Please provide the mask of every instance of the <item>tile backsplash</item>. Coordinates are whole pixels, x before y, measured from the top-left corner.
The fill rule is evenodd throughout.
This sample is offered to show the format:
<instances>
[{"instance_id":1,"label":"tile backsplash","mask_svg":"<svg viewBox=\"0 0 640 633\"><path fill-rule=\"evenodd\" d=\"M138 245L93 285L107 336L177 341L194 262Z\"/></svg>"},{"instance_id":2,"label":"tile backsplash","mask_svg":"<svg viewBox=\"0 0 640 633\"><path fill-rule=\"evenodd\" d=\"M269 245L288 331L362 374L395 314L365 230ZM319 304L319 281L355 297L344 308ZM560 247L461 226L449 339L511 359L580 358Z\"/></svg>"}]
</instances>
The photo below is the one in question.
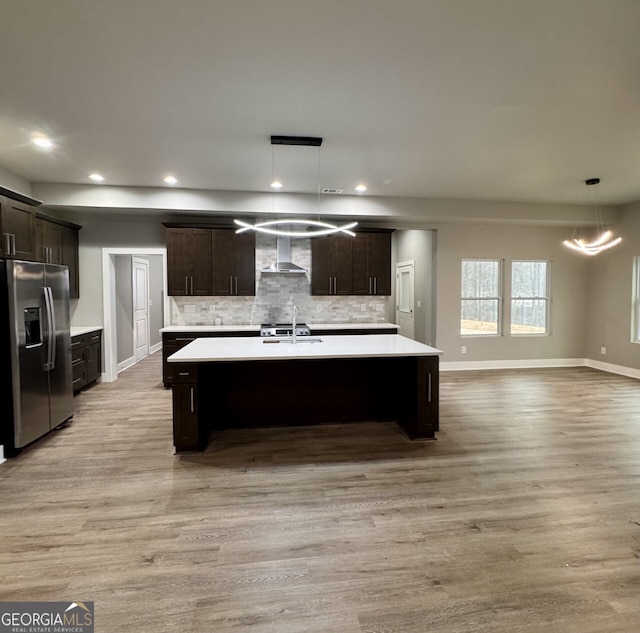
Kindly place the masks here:
<instances>
[{"instance_id":1,"label":"tile backsplash","mask_svg":"<svg viewBox=\"0 0 640 633\"><path fill-rule=\"evenodd\" d=\"M251 297L170 297L171 325L256 325L266 322L287 322L291 320L291 310L295 304L299 310L298 321L313 323L382 323L388 321L387 312L389 297L353 296L340 297L336 296L320 297L311 295L310 282L311 266L310 239L295 238L291 240L291 254L293 262L307 269L307 274L261 274L261 270L274 262L276 255L276 238L258 234L256 238L256 295Z\"/></svg>"}]
</instances>

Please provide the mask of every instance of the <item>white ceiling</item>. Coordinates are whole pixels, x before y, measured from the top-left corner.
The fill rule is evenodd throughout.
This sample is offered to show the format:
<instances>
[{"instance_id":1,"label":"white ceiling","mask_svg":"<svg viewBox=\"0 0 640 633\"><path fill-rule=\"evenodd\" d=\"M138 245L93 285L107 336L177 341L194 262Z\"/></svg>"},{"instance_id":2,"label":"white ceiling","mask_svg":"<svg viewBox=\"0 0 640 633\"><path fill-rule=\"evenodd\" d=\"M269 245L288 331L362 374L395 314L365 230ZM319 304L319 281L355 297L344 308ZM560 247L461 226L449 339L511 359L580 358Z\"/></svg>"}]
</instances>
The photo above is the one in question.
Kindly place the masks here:
<instances>
[{"instance_id":1,"label":"white ceiling","mask_svg":"<svg viewBox=\"0 0 640 633\"><path fill-rule=\"evenodd\" d=\"M585 203L585 178L600 177L599 199L604 205L640 201L640 4L639 0L38 0L2 0L0 45L0 168L33 182L86 184L89 171L100 171L111 185L156 187L167 172L176 173L182 188L265 192L274 170L292 192L315 192L319 186L341 188L349 195L359 181L368 184L367 195L567 203ZM271 134L321 136L325 141L320 149L270 146ZM43 131L56 139L57 150L44 154L28 143L32 131Z\"/></svg>"}]
</instances>

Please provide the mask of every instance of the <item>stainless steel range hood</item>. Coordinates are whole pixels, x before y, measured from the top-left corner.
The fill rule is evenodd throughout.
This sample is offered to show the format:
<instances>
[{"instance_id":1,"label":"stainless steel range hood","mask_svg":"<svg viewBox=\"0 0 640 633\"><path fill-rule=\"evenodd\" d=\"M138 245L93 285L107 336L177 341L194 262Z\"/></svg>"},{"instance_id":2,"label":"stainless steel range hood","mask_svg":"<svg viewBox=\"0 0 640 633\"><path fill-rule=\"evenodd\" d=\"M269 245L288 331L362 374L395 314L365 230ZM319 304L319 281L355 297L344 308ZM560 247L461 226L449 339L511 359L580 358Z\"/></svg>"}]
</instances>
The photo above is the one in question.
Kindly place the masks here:
<instances>
[{"instance_id":1,"label":"stainless steel range hood","mask_svg":"<svg viewBox=\"0 0 640 633\"><path fill-rule=\"evenodd\" d=\"M290 238L286 237L278 237L276 247L276 261L269 266L261 270L262 273L287 274L303 274L308 273L306 269L296 264L291 261L291 249Z\"/></svg>"}]
</instances>

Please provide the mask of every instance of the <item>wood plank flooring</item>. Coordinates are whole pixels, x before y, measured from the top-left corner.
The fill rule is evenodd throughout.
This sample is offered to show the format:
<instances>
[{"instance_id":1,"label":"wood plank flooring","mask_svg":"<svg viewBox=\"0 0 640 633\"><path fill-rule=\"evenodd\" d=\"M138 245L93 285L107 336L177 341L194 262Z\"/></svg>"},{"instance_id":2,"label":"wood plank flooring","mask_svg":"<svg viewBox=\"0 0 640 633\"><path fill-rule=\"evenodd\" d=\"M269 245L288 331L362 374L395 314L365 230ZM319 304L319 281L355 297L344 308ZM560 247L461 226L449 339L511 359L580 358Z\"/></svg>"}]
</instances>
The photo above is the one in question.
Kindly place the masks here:
<instances>
[{"instance_id":1,"label":"wood plank flooring","mask_svg":"<svg viewBox=\"0 0 640 633\"><path fill-rule=\"evenodd\" d=\"M0 466L0 600L66 600L95 602L96 633L246 633L638 633L640 625L640 382L584 368L446 373L441 376L441 430L436 441L410 442L394 424L369 423L290 428L225 431L204 454L177 457L172 452L171 395L161 387L161 356L156 353L123 373L115 383L99 384L77 396L75 421L30 451Z\"/></svg>"}]
</instances>

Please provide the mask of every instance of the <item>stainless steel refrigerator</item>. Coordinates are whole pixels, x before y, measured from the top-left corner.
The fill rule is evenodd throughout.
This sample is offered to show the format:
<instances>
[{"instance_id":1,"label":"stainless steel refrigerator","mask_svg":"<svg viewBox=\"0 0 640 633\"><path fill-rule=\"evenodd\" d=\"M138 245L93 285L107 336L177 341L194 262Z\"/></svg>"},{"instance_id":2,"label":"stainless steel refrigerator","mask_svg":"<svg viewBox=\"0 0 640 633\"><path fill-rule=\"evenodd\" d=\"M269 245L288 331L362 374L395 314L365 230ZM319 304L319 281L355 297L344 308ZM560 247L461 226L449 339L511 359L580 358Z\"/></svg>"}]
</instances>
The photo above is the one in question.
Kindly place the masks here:
<instances>
[{"instance_id":1,"label":"stainless steel refrigerator","mask_svg":"<svg viewBox=\"0 0 640 633\"><path fill-rule=\"evenodd\" d=\"M10 412L3 406L2 438L9 455L18 451L71 418L73 414L73 406L68 267L15 260L1 260L0 265L0 319L1 326L0 346L4 377L10 369L10 384L3 379L2 399L10 408Z\"/></svg>"}]
</instances>

